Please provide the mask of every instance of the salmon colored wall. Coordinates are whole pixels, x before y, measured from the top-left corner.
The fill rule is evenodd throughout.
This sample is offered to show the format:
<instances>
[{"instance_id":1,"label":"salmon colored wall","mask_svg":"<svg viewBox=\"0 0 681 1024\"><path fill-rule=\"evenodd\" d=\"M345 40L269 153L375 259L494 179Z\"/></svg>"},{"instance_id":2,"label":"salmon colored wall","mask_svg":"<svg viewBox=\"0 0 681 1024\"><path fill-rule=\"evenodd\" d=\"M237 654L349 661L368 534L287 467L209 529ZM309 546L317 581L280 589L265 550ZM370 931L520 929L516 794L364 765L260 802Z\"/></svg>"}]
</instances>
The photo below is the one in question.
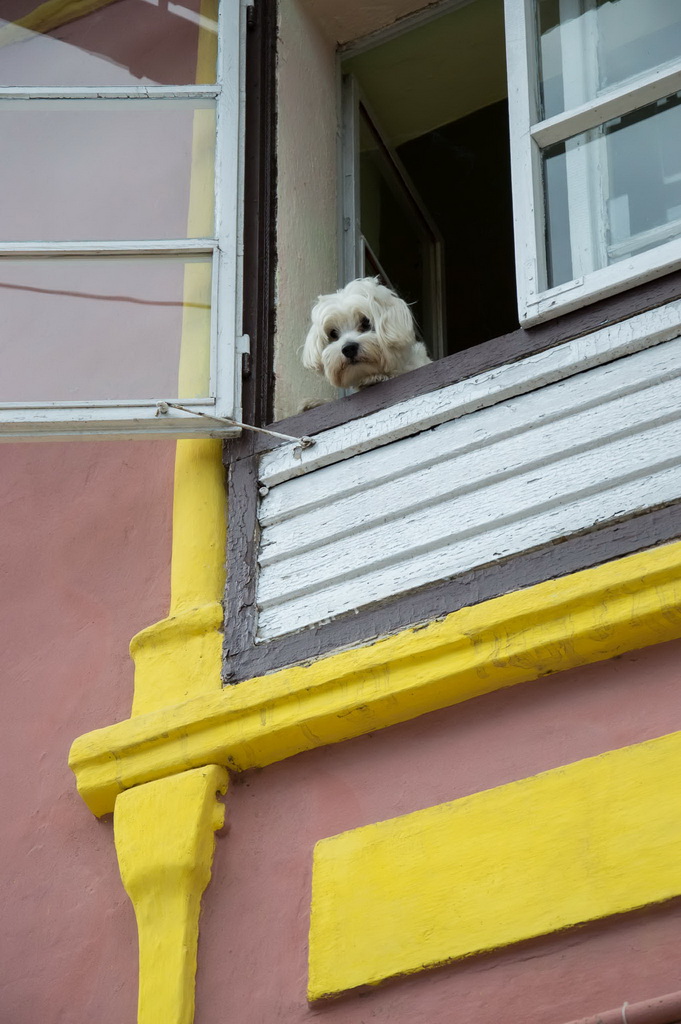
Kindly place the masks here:
<instances>
[{"instance_id":1,"label":"salmon colored wall","mask_svg":"<svg viewBox=\"0 0 681 1024\"><path fill-rule=\"evenodd\" d=\"M306 1024L315 1020L337 1024L451 1024L452 1020L485 1024L560 1024L581 1016L678 989L678 934L681 923L681 900L616 920L581 928L394 983L370 992L309 1009L305 1001L311 854L314 843L323 837L516 780L554 767L681 729L681 642L675 642L492 694L344 744L310 752L250 775L233 785L227 799L228 834L218 842L211 885L205 896L199 950L196 1020L204 1024Z\"/></svg>"},{"instance_id":2,"label":"salmon colored wall","mask_svg":"<svg viewBox=\"0 0 681 1024\"><path fill-rule=\"evenodd\" d=\"M0 1021L10 1024L133 1024L136 1005L137 940L133 912L120 883L110 821L97 821L80 801L67 761L70 744L79 734L129 717L134 669L126 648L134 633L164 616L168 611L174 442L79 442L0 446L0 627L2 633L0 751Z\"/></svg>"}]
</instances>

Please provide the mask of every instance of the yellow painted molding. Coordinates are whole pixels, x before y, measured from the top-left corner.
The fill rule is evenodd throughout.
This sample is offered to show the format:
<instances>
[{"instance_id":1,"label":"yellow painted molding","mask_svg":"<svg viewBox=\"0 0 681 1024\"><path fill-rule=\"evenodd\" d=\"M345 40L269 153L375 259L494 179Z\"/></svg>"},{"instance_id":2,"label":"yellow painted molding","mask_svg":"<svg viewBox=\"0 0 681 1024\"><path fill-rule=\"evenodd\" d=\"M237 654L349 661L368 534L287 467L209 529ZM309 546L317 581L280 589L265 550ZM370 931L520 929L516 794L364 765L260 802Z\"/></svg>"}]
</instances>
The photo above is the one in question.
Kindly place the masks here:
<instances>
[{"instance_id":1,"label":"yellow painted molding","mask_svg":"<svg viewBox=\"0 0 681 1024\"><path fill-rule=\"evenodd\" d=\"M114 817L114 833L121 877L135 910L139 941L139 977L138 1024L192 1024L194 1013L194 983L196 970L199 914L202 895L210 879L215 840L214 832L224 824L224 807L216 798L216 794L226 792L227 774L224 768L212 765L141 786L122 794L116 802Z\"/></svg>"},{"instance_id":2,"label":"yellow painted molding","mask_svg":"<svg viewBox=\"0 0 681 1024\"><path fill-rule=\"evenodd\" d=\"M217 601L162 620L137 634L131 642L130 649L135 665L135 695L133 703L133 715L190 699L193 695L221 688L220 670L223 635L222 630L223 611L221 605Z\"/></svg>"},{"instance_id":3,"label":"yellow painted molding","mask_svg":"<svg viewBox=\"0 0 681 1024\"><path fill-rule=\"evenodd\" d=\"M234 770L265 766L306 750L355 737L505 687L608 658L635 649L681 637L681 541L650 550L454 612L440 621L358 648L226 688L81 736L72 746L70 761L83 799L96 815L111 811L117 795L128 788L205 764L222 764Z\"/></svg>"},{"instance_id":4,"label":"yellow painted molding","mask_svg":"<svg viewBox=\"0 0 681 1024\"><path fill-rule=\"evenodd\" d=\"M130 649L135 665L135 679L132 717L179 704L197 695L221 691L222 611L221 601L225 583L226 501L221 442L207 440L177 441L175 463L171 576L171 599L169 616L138 633L131 641Z\"/></svg>"},{"instance_id":5,"label":"yellow painted molding","mask_svg":"<svg viewBox=\"0 0 681 1024\"><path fill-rule=\"evenodd\" d=\"M139 941L138 1024L193 1024L200 903L211 873L216 831L224 823L224 808L215 795L226 792L228 777L225 767L204 762L204 766L139 785L119 795L114 807L114 833L122 880L135 909ZM136 635L129 646L136 667L132 720L205 693L220 692L226 521L226 498L221 442L187 439L176 444L174 480L170 610L168 616ZM185 264L183 321L177 392L180 398L207 395L210 375L210 355L205 340L210 334L211 280L209 264L189 261ZM215 112L201 109L194 112L188 238L213 233L213 190L206 170L214 165ZM207 26L217 20L217 0L202 0L196 82L215 81L217 37Z\"/></svg>"},{"instance_id":6,"label":"yellow painted molding","mask_svg":"<svg viewBox=\"0 0 681 1024\"><path fill-rule=\"evenodd\" d=\"M132 717L182 702L203 693L221 689L222 601L225 579L226 495L221 441L191 440L177 441L174 478L170 608L168 617L143 630L133 638L129 647L136 666ZM183 318L178 376L179 398L206 396L210 374L210 353L205 343L210 327L211 281L209 264L186 262L184 275ZM214 193L211 183L214 163L215 111L198 109L193 114L192 158L187 237L210 236L214 231ZM201 26L198 36L196 83L216 81L217 34L206 26L217 23L217 0L201 0Z\"/></svg>"},{"instance_id":7,"label":"yellow painted molding","mask_svg":"<svg viewBox=\"0 0 681 1024\"><path fill-rule=\"evenodd\" d=\"M309 955L309 997L313 1000L423 969L681 895L681 732L614 751L475 795L324 839L315 846Z\"/></svg>"}]
</instances>

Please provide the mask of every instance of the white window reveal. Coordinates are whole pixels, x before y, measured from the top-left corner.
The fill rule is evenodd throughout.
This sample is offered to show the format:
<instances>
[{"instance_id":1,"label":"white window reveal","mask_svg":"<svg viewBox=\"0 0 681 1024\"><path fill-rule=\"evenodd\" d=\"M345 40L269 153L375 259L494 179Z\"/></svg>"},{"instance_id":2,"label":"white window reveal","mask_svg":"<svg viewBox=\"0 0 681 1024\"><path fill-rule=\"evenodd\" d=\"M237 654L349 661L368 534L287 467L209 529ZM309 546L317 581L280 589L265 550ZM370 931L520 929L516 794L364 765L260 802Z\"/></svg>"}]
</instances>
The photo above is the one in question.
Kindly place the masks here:
<instances>
[{"instance_id":1,"label":"white window reveal","mask_svg":"<svg viewBox=\"0 0 681 1024\"><path fill-rule=\"evenodd\" d=\"M240 408L240 357L247 341L241 331L241 269L245 0L194 0L179 5L103 0L84 15L77 3L41 20L40 7L14 22L0 22L0 130L3 141L0 186L0 438L82 436L224 436L235 432Z\"/></svg>"},{"instance_id":2,"label":"white window reveal","mask_svg":"<svg viewBox=\"0 0 681 1024\"><path fill-rule=\"evenodd\" d=\"M681 265L681 4L672 0L505 0L518 289L521 322L532 323L617 291L628 284L649 279Z\"/></svg>"}]
</instances>

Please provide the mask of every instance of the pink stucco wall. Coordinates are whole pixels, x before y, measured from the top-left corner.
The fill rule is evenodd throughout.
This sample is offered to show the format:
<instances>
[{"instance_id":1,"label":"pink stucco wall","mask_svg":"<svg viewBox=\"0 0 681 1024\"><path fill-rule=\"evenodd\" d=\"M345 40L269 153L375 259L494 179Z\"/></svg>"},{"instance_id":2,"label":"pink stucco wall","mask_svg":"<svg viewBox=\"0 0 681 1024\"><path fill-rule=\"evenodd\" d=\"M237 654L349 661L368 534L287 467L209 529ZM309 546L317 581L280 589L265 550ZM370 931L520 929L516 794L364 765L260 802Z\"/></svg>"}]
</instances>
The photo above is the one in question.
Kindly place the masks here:
<instances>
[{"instance_id":1,"label":"pink stucco wall","mask_svg":"<svg viewBox=\"0 0 681 1024\"><path fill-rule=\"evenodd\" d=\"M681 642L675 642L486 696L392 729L302 755L251 775L233 785L227 799L229 833L218 841L213 880L205 898L200 944L197 1010L198 1024L312 1024L313 1020L333 1024L451 1024L456 1021L479 1024L553 1024L678 989L678 936L681 925L681 901L544 939L383 986L374 991L309 1009L305 999L311 853L320 838L505 783L612 749L681 729Z\"/></svg>"},{"instance_id":2,"label":"pink stucco wall","mask_svg":"<svg viewBox=\"0 0 681 1024\"><path fill-rule=\"evenodd\" d=\"M681 923L681 901L552 937L390 984L369 993L310 1009L305 999L311 852L319 838L517 779L614 748L681 728L680 641L487 696L385 731L297 757L233 783L227 799L229 830L218 839L213 881L205 896L199 955L196 1024L370 1024L450 1024L454 1020L488 1024L562 1024L574 1017L678 988L678 936ZM126 648L134 632L165 615L168 607L173 444L155 442L0 446L0 619L3 641L0 668L0 898L4 915L0 932L0 1024L134 1024L137 954L133 912L119 882L110 821L96 821L81 802L65 759L74 736L128 716L132 692L132 667Z\"/></svg>"},{"instance_id":3,"label":"pink stucco wall","mask_svg":"<svg viewBox=\"0 0 681 1024\"><path fill-rule=\"evenodd\" d=\"M169 441L0 445L0 630L2 635L0 745L0 1023L9 1024L133 1024L136 1004L136 934L132 909L120 883L110 821L96 821L80 800L66 758L74 737L130 716L133 670L127 648L133 633L166 615L168 609L174 444Z\"/></svg>"}]
</instances>

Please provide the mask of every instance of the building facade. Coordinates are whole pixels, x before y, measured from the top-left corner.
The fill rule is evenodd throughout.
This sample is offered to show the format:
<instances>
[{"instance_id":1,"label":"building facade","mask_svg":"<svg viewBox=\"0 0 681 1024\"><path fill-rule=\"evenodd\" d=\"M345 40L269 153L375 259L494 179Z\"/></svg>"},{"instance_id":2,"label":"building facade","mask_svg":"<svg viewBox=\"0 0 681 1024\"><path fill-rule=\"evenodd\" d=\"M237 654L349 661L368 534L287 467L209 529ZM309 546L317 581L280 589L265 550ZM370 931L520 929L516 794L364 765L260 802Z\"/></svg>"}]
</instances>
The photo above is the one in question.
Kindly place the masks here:
<instances>
[{"instance_id":1,"label":"building facade","mask_svg":"<svg viewBox=\"0 0 681 1024\"><path fill-rule=\"evenodd\" d=\"M287 1024L472 1020L480 1024L674 1024L681 1019L678 973L679 849L681 471L678 464L681 322L681 16L673 0L385 0L381 3L110 0L14 0L0 28L0 103L7 127L0 256L7 370L1 394L4 648L3 1014L8 1021ZM410 302L433 361L415 371L344 397L299 365L313 300L355 277L379 275Z\"/></svg>"}]
</instances>

